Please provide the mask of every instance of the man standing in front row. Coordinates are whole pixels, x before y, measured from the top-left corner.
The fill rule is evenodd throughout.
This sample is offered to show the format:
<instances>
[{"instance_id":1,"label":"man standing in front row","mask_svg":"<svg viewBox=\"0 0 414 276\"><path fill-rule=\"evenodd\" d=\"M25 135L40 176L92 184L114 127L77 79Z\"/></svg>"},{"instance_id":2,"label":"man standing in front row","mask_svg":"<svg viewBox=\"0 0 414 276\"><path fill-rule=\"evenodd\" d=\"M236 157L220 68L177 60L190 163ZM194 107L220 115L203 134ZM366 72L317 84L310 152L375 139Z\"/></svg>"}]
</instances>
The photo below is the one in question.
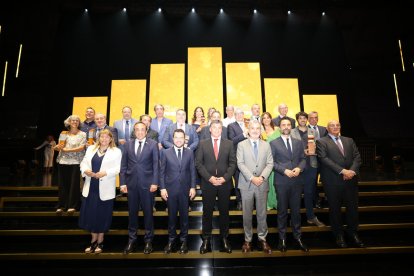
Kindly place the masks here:
<instances>
[{"instance_id":1,"label":"man standing in front row","mask_svg":"<svg viewBox=\"0 0 414 276\"><path fill-rule=\"evenodd\" d=\"M317 152L321 165L321 179L328 198L331 228L335 237L337 246L341 248L347 247L343 232L343 227L341 209L342 202L346 207L346 217L347 227L346 232L353 243L358 247L365 247L363 243L357 235L358 225L358 183L357 176L361 163L361 158L356 145L352 138L345 137L340 135L341 126L338 120L331 120L327 126L328 135L316 141L317 145Z\"/></svg>"},{"instance_id":2,"label":"man standing in front row","mask_svg":"<svg viewBox=\"0 0 414 276\"><path fill-rule=\"evenodd\" d=\"M136 243L138 226L138 214L139 206L141 206L144 213L144 220L145 232L144 239L145 245L144 250L144 254L149 254L153 251L152 242L154 236L153 215L153 202L154 198L153 193L157 190L159 178L159 155L158 144L154 140L146 138L147 132L147 126L141 122L137 122L134 126L134 132L136 139L129 140L125 145L121 163L120 178L120 191L128 194L129 225L128 224L129 238L128 243L123 252L124 254L128 254L134 251Z\"/></svg>"},{"instance_id":3,"label":"man standing in front row","mask_svg":"<svg viewBox=\"0 0 414 276\"><path fill-rule=\"evenodd\" d=\"M180 244L179 253L184 254L188 252L187 242L188 230L189 226L188 217L189 198L193 199L195 195L196 175L194 158L192 149L184 148L185 138L185 132L181 129L176 129L173 133L173 139L174 147L165 150L161 156L160 175L160 181L161 197L167 202L168 212L168 230L169 238L168 242L163 251L168 254L175 250L175 241L177 237L176 229L177 213L179 211L180 225Z\"/></svg>"},{"instance_id":4,"label":"man standing in front row","mask_svg":"<svg viewBox=\"0 0 414 276\"><path fill-rule=\"evenodd\" d=\"M291 123L289 118L282 118L280 122L280 128L282 136L270 142L274 161L275 177L274 181L278 198L277 215L279 238L278 250L284 253L287 249L286 240L286 236L288 212L288 207L290 207L291 215L291 224L294 238L296 242L296 246L303 251L307 252L309 248L302 242L301 235L301 219L300 208L301 196L303 189L303 181L301 173L304 169L306 165L306 161L303 144L300 140L292 138L290 134L291 130Z\"/></svg>"},{"instance_id":5,"label":"man standing in front row","mask_svg":"<svg viewBox=\"0 0 414 276\"><path fill-rule=\"evenodd\" d=\"M246 253L251 251L252 247L251 243L253 234L252 224L252 220L254 203L256 202L257 234L258 236L258 248L268 255L272 253L271 248L266 241L266 237L268 233L267 221L267 197L269 189L267 180L273 169L273 159L271 149L269 144L259 138L261 133L261 126L260 122L256 120L251 120L248 127L249 138L239 143L237 147L237 163L240 173L238 186L242 195L243 215L243 223L245 239L241 252Z\"/></svg>"},{"instance_id":6,"label":"man standing in front row","mask_svg":"<svg viewBox=\"0 0 414 276\"><path fill-rule=\"evenodd\" d=\"M216 196L218 197L218 201L220 233L222 243L222 247L220 251L230 253L232 252L231 246L227 238L229 231L229 211L230 193L233 186L232 179L236 166L236 159L234 147L232 141L222 138L222 121L211 121L210 128L211 138L200 142L198 150L196 152L196 166L201 178L202 200L203 206L202 229L202 234L203 242L200 248L200 253L204 254L211 251L212 219Z\"/></svg>"}]
</instances>

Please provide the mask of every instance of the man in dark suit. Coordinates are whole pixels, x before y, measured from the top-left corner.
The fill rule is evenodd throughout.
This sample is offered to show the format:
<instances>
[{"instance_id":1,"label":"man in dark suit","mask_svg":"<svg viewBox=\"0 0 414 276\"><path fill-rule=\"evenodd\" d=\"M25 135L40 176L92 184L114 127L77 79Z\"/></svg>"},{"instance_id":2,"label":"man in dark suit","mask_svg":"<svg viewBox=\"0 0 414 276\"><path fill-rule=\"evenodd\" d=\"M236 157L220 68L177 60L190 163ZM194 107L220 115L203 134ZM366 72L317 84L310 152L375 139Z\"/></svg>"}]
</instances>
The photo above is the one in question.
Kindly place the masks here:
<instances>
[{"instance_id":1,"label":"man in dark suit","mask_svg":"<svg viewBox=\"0 0 414 276\"><path fill-rule=\"evenodd\" d=\"M230 243L227 239L229 230L229 212L230 192L232 188L232 177L235 171L236 165L236 155L232 141L221 138L222 132L222 121L212 121L210 125L211 139L201 141L198 149L196 153L196 166L201 178L201 186L203 198L202 200L203 204L202 233L203 242L200 248L200 253L204 254L211 251L212 219L216 196L218 197L218 201L220 233L222 244L221 251L231 253L232 251Z\"/></svg>"},{"instance_id":2,"label":"man in dark suit","mask_svg":"<svg viewBox=\"0 0 414 276\"><path fill-rule=\"evenodd\" d=\"M95 116L96 127L94 133L93 131L93 136L95 141L98 139L100 131L106 129L110 130L113 136L113 139L116 145L118 146L118 132L116 128L111 127L107 125L106 121L106 117L105 115L101 113L97 113Z\"/></svg>"},{"instance_id":3,"label":"man in dark suit","mask_svg":"<svg viewBox=\"0 0 414 276\"><path fill-rule=\"evenodd\" d=\"M286 240L286 236L288 212L288 207L290 207L291 215L291 224L294 238L296 242L296 246L303 251L307 252L309 248L302 242L301 235L301 224L300 205L303 188L303 181L301 173L304 169L306 165L306 161L302 141L291 137L291 124L289 119L283 118L280 122L280 130L282 135L278 138L270 142L274 163L275 174L274 179L275 186L278 198L278 204L277 209L278 213L277 218L278 223L279 239L278 249L282 252L287 251Z\"/></svg>"},{"instance_id":4,"label":"man in dark suit","mask_svg":"<svg viewBox=\"0 0 414 276\"><path fill-rule=\"evenodd\" d=\"M281 119L285 118L285 117L289 119L291 123L291 128L294 129L295 127L295 119L292 118L287 116L288 110L288 106L284 103L282 103L278 105L279 116L275 117L272 121L273 121L274 125L280 127L280 123Z\"/></svg>"},{"instance_id":5,"label":"man in dark suit","mask_svg":"<svg viewBox=\"0 0 414 276\"><path fill-rule=\"evenodd\" d=\"M148 254L152 252L152 241L154 236L153 215L153 193L157 190L159 179L159 152L157 142L151 139L146 138L147 132L147 126L141 122L137 122L134 126L134 131L136 138L127 142L124 149L121 166L120 175L120 191L123 193L128 193L129 225L128 224L129 236L129 241L123 252L126 255L134 250L137 237L138 223L137 213L140 205L144 213L144 222L145 228L144 243L145 241L144 253Z\"/></svg>"},{"instance_id":6,"label":"man in dark suit","mask_svg":"<svg viewBox=\"0 0 414 276\"><path fill-rule=\"evenodd\" d=\"M361 158L356 145L352 138L345 137L340 135L341 124L336 120L331 120L327 126L328 135L316 141L317 145L317 152L321 165L321 179L328 198L331 228L335 237L337 246L341 248L347 247L344 237L341 209L342 202L346 208L346 220L347 226L346 231L353 243L358 247L364 247L363 243L358 236L357 232L358 228L358 182L357 177L361 163Z\"/></svg>"},{"instance_id":7,"label":"man in dark suit","mask_svg":"<svg viewBox=\"0 0 414 276\"><path fill-rule=\"evenodd\" d=\"M176 123L170 125L163 135L162 140L162 144L164 148L168 149L174 146L173 141L173 133L175 129L183 129L186 135L186 140L184 146L185 147L189 148L194 151L196 150L199 142L199 139L194 127L189 125L185 123L186 117L186 112L182 109L178 109L176 112Z\"/></svg>"},{"instance_id":8,"label":"man in dark suit","mask_svg":"<svg viewBox=\"0 0 414 276\"><path fill-rule=\"evenodd\" d=\"M144 114L140 116L140 121L144 123L147 127L147 133L146 138L152 139L158 143L159 141L159 133L154 130L150 128L151 122L152 122L152 118L147 114Z\"/></svg>"},{"instance_id":9,"label":"man in dark suit","mask_svg":"<svg viewBox=\"0 0 414 276\"><path fill-rule=\"evenodd\" d=\"M201 130L200 135L200 141L211 138L210 128L209 127L205 127ZM211 121L213 121L217 120L221 121L221 113L218 111L214 111L211 115ZM223 126L222 129L222 138L224 139L228 139L228 135L227 128Z\"/></svg>"},{"instance_id":10,"label":"man in dark suit","mask_svg":"<svg viewBox=\"0 0 414 276\"><path fill-rule=\"evenodd\" d=\"M248 137L248 133L244 120L244 111L240 109L236 109L235 112L236 121L235 122L228 125L228 139L233 141L234 147L236 149L237 149L238 143L244 140ZM236 169L234 176L235 187L236 203L236 207L238 210L242 210L242 202L241 193L238 187L239 177L240 172L237 166Z\"/></svg>"},{"instance_id":11,"label":"man in dark suit","mask_svg":"<svg viewBox=\"0 0 414 276\"><path fill-rule=\"evenodd\" d=\"M188 220L188 211L189 203L188 198L192 199L195 195L196 175L195 165L193 152L189 148L184 148L185 134L182 129L176 129L173 134L174 147L165 150L161 156L160 175L160 181L161 197L167 202L168 210L168 223L169 241L163 251L167 254L171 253L174 249L175 243L177 236L176 229L177 211L180 215L180 240L181 244L179 250L180 254L184 254L188 252L187 241L189 223Z\"/></svg>"}]
</instances>

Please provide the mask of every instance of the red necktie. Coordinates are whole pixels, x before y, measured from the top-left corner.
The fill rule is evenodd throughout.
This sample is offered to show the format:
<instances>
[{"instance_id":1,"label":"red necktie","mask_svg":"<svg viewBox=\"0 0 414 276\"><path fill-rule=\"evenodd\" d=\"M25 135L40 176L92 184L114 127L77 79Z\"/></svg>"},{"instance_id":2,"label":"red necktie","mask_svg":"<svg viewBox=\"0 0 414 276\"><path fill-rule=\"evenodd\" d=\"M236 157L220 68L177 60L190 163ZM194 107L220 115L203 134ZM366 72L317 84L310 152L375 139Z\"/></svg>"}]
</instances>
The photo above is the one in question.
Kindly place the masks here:
<instances>
[{"instance_id":1,"label":"red necktie","mask_svg":"<svg viewBox=\"0 0 414 276\"><path fill-rule=\"evenodd\" d=\"M218 139L214 139L214 154L217 161L218 158L218 142L217 144Z\"/></svg>"}]
</instances>

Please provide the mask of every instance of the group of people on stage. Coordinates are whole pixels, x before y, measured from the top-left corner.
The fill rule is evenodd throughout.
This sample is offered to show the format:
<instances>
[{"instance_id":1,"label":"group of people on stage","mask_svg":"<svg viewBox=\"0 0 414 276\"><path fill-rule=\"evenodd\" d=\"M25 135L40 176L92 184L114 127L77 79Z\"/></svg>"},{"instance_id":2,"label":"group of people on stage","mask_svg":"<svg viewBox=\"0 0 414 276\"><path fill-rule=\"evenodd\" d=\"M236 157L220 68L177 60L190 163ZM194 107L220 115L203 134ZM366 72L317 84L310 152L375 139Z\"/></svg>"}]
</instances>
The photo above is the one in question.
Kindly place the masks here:
<instances>
[{"instance_id":1,"label":"group of people on stage","mask_svg":"<svg viewBox=\"0 0 414 276\"><path fill-rule=\"evenodd\" d=\"M326 128L318 125L318 113L314 111L309 113L302 112L296 113L296 121L288 116L288 107L281 103L278 108L280 114L275 118L268 112L260 113L260 105L254 104L251 108L252 117L246 119L243 110L230 106L226 107L227 118L222 119L220 112L211 107L205 115L202 107L195 108L190 124L186 123L186 111L180 108L176 112L176 123L164 116L164 106L158 103L154 106L155 118L145 114L138 120L132 118L132 109L126 105L122 110L123 118L115 122L113 127L107 126L105 114L96 114L92 106L86 109L86 119L82 122L78 115L71 115L64 121L67 131L62 132L54 149L59 152L58 157L59 200L56 212L72 214L79 208L81 176L84 180L79 221L80 227L92 233L91 244L85 249L86 253L102 253L104 236L111 226L113 206L116 189L116 175L120 175L120 191L127 194L129 215L128 242L123 253L128 254L134 251L137 243L138 213L141 207L144 214L144 254L153 252L154 224L153 216L154 194L158 189L168 209L168 242L164 249L165 254L177 251L182 254L188 253L189 203L196 195L196 184L200 184L203 203L201 255L211 251L213 208L218 207L221 247L221 252L232 253L232 248L228 238L230 198L233 189L236 195L236 208L243 213L244 242L241 251L246 253L253 250L253 210L256 210L258 244L257 248L268 254L272 254L272 249L266 239L268 233L267 210L277 209L277 223L279 239L277 249L284 253L287 249L288 208L290 210L291 224L295 246L306 253L308 249L301 236L301 222L300 205L303 192L308 224L320 227L326 226L314 215L314 207L318 207L317 177L320 172L330 211L330 222L337 246L342 248L347 247L349 242L358 247L365 247L357 233L358 225L358 187L357 176L362 162L354 140L340 135L341 126L338 120L330 120ZM342 225L341 205L346 207L346 229ZM180 234L176 233L178 213Z\"/></svg>"}]
</instances>

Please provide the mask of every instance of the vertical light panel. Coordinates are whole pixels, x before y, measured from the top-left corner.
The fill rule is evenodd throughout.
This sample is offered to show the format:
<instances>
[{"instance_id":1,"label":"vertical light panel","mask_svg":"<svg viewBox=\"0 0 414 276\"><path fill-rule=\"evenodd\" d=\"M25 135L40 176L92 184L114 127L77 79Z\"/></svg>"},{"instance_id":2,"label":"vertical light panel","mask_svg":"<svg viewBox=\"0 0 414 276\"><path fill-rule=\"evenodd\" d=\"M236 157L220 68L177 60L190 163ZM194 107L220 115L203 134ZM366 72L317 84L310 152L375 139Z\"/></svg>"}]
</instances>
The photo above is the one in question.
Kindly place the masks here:
<instances>
[{"instance_id":1,"label":"vertical light panel","mask_svg":"<svg viewBox=\"0 0 414 276\"><path fill-rule=\"evenodd\" d=\"M241 108L244 112L246 117L251 117L251 104L259 104L262 112L262 97L261 88L260 67L260 63L226 63L226 85L227 105L232 105Z\"/></svg>"},{"instance_id":2,"label":"vertical light panel","mask_svg":"<svg viewBox=\"0 0 414 276\"><path fill-rule=\"evenodd\" d=\"M86 108L88 107L92 107L95 109L96 113L102 113L106 115L107 109L108 97L104 96L100 97L74 97L73 99L73 103L72 114L76 114L76 115L80 116L81 120L85 120L85 116ZM70 115L69 113L68 116Z\"/></svg>"},{"instance_id":3,"label":"vertical light panel","mask_svg":"<svg viewBox=\"0 0 414 276\"><path fill-rule=\"evenodd\" d=\"M335 120L339 120L337 97L336 95L303 95L303 100L305 112L317 111L319 119L318 124L322 126L327 126L328 121L335 119Z\"/></svg>"},{"instance_id":4,"label":"vertical light panel","mask_svg":"<svg viewBox=\"0 0 414 276\"><path fill-rule=\"evenodd\" d=\"M221 47L214 47L210 48L188 48L188 117L191 117L196 106L202 106L205 111L210 107L214 107L222 112L223 108L223 88L222 65L222 51Z\"/></svg>"},{"instance_id":5,"label":"vertical light panel","mask_svg":"<svg viewBox=\"0 0 414 276\"><path fill-rule=\"evenodd\" d=\"M175 121L175 113L178 108L184 108L185 80L185 64L151 64L150 76L149 111L150 115L154 118L155 114L153 108L155 104L159 103L163 105L165 109L165 117L169 118Z\"/></svg>"},{"instance_id":6,"label":"vertical light panel","mask_svg":"<svg viewBox=\"0 0 414 276\"><path fill-rule=\"evenodd\" d=\"M279 104L284 103L288 106L288 116L294 118L295 118L296 113L300 111L300 103L298 83L298 78L265 78L264 81L265 90L265 94L266 110L271 113L272 117L276 117L279 116L278 107Z\"/></svg>"},{"instance_id":7,"label":"vertical light panel","mask_svg":"<svg viewBox=\"0 0 414 276\"><path fill-rule=\"evenodd\" d=\"M130 106L132 109L132 117L138 119L139 119L139 116L145 113L146 95L146 80L112 80L111 94L110 111L110 115L108 121L109 125L113 125L114 121L122 119L122 108L125 106Z\"/></svg>"}]
</instances>

